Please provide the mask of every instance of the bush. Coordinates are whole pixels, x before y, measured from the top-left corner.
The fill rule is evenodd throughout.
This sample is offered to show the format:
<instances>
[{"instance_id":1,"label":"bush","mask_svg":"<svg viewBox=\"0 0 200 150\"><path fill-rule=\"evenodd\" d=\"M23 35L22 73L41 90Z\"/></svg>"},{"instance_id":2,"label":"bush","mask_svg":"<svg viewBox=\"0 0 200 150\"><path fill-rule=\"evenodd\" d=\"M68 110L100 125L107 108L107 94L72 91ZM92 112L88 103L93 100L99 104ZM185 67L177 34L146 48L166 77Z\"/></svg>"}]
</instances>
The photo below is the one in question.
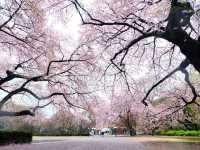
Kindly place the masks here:
<instances>
[{"instance_id":1,"label":"bush","mask_svg":"<svg viewBox=\"0 0 200 150\"><path fill-rule=\"evenodd\" d=\"M33 131L34 136L89 136L89 130L88 128L78 127L73 127L64 129L58 128L46 128L42 130L38 131Z\"/></svg>"},{"instance_id":2,"label":"bush","mask_svg":"<svg viewBox=\"0 0 200 150\"><path fill-rule=\"evenodd\" d=\"M0 145L12 144L12 143L16 144L21 143L28 143L32 142L32 133L21 132L17 131L0 131Z\"/></svg>"},{"instance_id":3,"label":"bush","mask_svg":"<svg viewBox=\"0 0 200 150\"><path fill-rule=\"evenodd\" d=\"M159 131L155 134L160 135L175 136L200 136L200 130L162 130L164 131Z\"/></svg>"}]
</instances>

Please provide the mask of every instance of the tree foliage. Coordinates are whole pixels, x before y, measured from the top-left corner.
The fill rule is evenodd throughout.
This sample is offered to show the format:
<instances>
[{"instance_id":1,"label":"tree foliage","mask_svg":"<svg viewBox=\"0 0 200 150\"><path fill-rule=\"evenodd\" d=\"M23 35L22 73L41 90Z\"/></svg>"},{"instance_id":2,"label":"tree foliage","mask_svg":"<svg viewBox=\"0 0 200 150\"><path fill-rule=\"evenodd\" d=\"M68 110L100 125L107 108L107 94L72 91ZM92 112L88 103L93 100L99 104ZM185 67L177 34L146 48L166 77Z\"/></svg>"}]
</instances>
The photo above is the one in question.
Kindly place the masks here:
<instances>
[{"instance_id":1,"label":"tree foliage","mask_svg":"<svg viewBox=\"0 0 200 150\"><path fill-rule=\"evenodd\" d=\"M2 64L0 69L1 75L0 81L1 95L3 95L0 100L0 116L14 116L31 115L33 116L36 110L51 104L58 105L64 101L66 105L82 108L80 101L76 98L84 99L84 95L89 93L87 89L87 75L92 68L91 66L90 57L91 56L86 53L78 55L76 48L72 50L68 50L69 47L63 48L60 43L61 42L56 34L48 28L46 26L48 20L47 13L54 2L20 0L8 0L0 3L0 15L1 19L0 26L0 33L1 39L0 43L2 52ZM31 106L26 110L19 110L18 112L12 111L7 111L3 108L6 103L12 100L16 103L24 103L24 101ZM73 102L69 99L73 98Z\"/></svg>"},{"instance_id":2,"label":"tree foliage","mask_svg":"<svg viewBox=\"0 0 200 150\"><path fill-rule=\"evenodd\" d=\"M194 103L198 105L200 104L196 101L199 96L196 87L191 83L188 70L190 64L199 72L199 43L198 39L199 27L198 22L199 16L198 12L191 2L187 1L169 0L142 1L138 0L133 2L128 0L124 1L102 1L94 6L92 9L87 9L79 1L75 0L73 3L84 25L88 25L89 35L85 41L87 43L100 45L104 51L102 55L106 53L108 58L110 59L110 63L107 68L106 71L110 69L114 75L119 75L124 78L129 90L134 92L138 81L131 75L144 64L145 61L145 68L150 68L148 72L151 75L155 74L157 81L147 90L145 95L141 100L144 105L148 106L148 100L151 94L162 84L171 77L180 72L182 73L191 93L190 98L188 99L182 95L177 98L182 101L183 105L188 105ZM173 97L177 97L178 93Z\"/></svg>"}]
</instances>

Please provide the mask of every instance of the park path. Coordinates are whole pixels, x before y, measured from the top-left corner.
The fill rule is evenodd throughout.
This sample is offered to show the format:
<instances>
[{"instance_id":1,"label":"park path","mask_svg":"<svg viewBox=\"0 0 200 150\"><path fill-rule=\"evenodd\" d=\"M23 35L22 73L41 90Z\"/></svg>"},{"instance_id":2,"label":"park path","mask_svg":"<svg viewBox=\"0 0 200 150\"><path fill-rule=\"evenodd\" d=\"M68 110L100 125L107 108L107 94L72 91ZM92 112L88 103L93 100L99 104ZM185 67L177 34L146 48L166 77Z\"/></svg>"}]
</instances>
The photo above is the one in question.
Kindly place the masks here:
<instances>
[{"instance_id":1,"label":"park path","mask_svg":"<svg viewBox=\"0 0 200 150\"><path fill-rule=\"evenodd\" d=\"M171 142L163 142L153 141L137 140L133 138L129 137L68 137L63 140L59 141L40 141L42 142L36 141L37 142L31 144L17 145L12 145L0 147L0 150L200 150L200 143L191 143Z\"/></svg>"}]
</instances>

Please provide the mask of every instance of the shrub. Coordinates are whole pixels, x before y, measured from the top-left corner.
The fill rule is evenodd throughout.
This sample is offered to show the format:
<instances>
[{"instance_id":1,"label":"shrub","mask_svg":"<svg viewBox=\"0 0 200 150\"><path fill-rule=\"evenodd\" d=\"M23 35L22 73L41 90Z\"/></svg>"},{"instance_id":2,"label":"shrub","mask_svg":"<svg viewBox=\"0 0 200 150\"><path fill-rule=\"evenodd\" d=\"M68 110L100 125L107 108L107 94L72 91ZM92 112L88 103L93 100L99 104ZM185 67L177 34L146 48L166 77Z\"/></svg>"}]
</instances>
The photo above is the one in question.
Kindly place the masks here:
<instances>
[{"instance_id":1,"label":"shrub","mask_svg":"<svg viewBox=\"0 0 200 150\"><path fill-rule=\"evenodd\" d=\"M32 133L21 132L17 131L0 131L0 145L3 145L15 143L15 144L22 143L30 143L32 140Z\"/></svg>"},{"instance_id":2,"label":"shrub","mask_svg":"<svg viewBox=\"0 0 200 150\"><path fill-rule=\"evenodd\" d=\"M44 129L39 132L34 132L32 133L36 136L89 136L89 130L88 128L76 127L72 127L70 128L62 129L58 128L54 128L53 130L53 128L49 129L48 128Z\"/></svg>"},{"instance_id":3,"label":"shrub","mask_svg":"<svg viewBox=\"0 0 200 150\"><path fill-rule=\"evenodd\" d=\"M160 131L155 134L161 135L174 136L200 136L200 130L162 130L164 131Z\"/></svg>"}]
</instances>

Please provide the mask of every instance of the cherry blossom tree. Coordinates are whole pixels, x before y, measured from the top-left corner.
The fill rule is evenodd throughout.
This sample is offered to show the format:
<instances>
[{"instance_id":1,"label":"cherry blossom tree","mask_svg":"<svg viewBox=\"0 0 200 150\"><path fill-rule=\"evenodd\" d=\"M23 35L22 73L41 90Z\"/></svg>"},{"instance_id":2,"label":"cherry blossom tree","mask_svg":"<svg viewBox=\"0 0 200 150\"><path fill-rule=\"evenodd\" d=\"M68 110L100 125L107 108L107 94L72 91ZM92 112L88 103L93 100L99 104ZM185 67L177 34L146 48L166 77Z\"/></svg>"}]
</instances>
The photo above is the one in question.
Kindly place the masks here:
<instances>
[{"instance_id":1,"label":"cherry blossom tree","mask_svg":"<svg viewBox=\"0 0 200 150\"><path fill-rule=\"evenodd\" d=\"M151 94L155 92L163 84L171 77L180 76L180 72L182 73L184 80L183 82L187 83L190 93L190 97L184 97L184 95L180 95L177 99L182 100L184 106L194 103L198 105L200 104L196 101L199 96L197 88L191 83L188 70L190 70L190 65L195 68L195 70L199 72L199 59L200 55L198 50L200 45L198 40L199 32L199 18L198 7L195 3L195 1L167 0L140 0L132 1L128 0L118 1L112 0L106 1L94 2L92 7L85 6L81 1L75 0L71 2L73 3L84 25L87 25L86 28L87 33L84 35L85 43L90 44L95 50L99 49L103 51L98 53L105 59L111 60L106 70L108 74L120 75L124 78L129 90L133 92L134 91L137 78L133 74L146 67L146 73L155 77L153 84L148 90L145 90L146 94L141 100L146 107L150 104ZM170 86L165 85L165 88Z\"/></svg>"},{"instance_id":2,"label":"cherry blossom tree","mask_svg":"<svg viewBox=\"0 0 200 150\"><path fill-rule=\"evenodd\" d=\"M46 26L48 19L48 12L53 11L51 8L56 5L56 1L53 2L24 0L8 0L0 2L0 34L1 38L0 43L2 53L2 62L0 66L0 71L1 75L0 80L0 90L1 94L0 105L0 117L5 116L9 116L34 115L34 113L37 109L42 108L50 104L59 105L59 103L64 101L66 105L82 108L80 100L83 100L85 95L89 93L87 88L88 84L88 80L87 76L93 68L92 66L91 55L86 51L82 50L82 53L77 52L79 48L73 47L63 46L62 43L67 41L61 41L59 35L49 27ZM10 101L14 101L17 103L24 103L29 106L26 110L18 110L17 112L9 110L9 111L3 106Z\"/></svg>"},{"instance_id":3,"label":"cherry blossom tree","mask_svg":"<svg viewBox=\"0 0 200 150\"><path fill-rule=\"evenodd\" d=\"M200 46L199 39L199 16L198 7L192 1L170 0L106 0L87 2L75 0L55 1L9 0L0 2L0 30L2 57L0 68L0 117L5 116L11 116L34 115L37 109L43 108L49 105L63 105L72 106L84 109L88 111L92 126L105 127L117 120L131 131L135 129L136 124L142 125L143 123L153 131L164 124L165 120L170 121L169 116L178 118L179 113L184 107L193 103L199 107L199 90L198 85L191 81L191 75L190 70L194 69L199 75L200 69L200 63L199 62L200 54L198 50ZM62 23L69 25L70 19L75 10L84 25L80 33L80 40L73 43L70 39L73 35L67 34L66 30L62 30L60 26L54 26L55 31L52 26L48 26L49 18L54 15L62 20ZM26 103L29 107L25 109L14 111L5 108L5 104L11 101L18 103ZM104 88L104 92L108 95L108 100L100 101L103 98L96 93L91 93L98 88ZM61 36L58 32L58 28L63 32ZM136 116L140 116L140 120L136 122ZM151 119L148 123L144 122L147 118ZM151 110L147 113L142 110ZM156 103L160 103L155 107ZM62 116L62 112L58 115ZM142 102L144 106L139 103Z\"/></svg>"},{"instance_id":4,"label":"cherry blossom tree","mask_svg":"<svg viewBox=\"0 0 200 150\"><path fill-rule=\"evenodd\" d=\"M120 95L115 94L112 99L111 104L111 110L114 115L115 113L115 120L112 120L119 126L124 127L126 128L128 132L131 136L136 134L136 127L138 123L139 119L138 120L140 113L144 110L144 106L141 104L137 104L137 103L133 97L129 94L126 93L128 93L127 91L123 91L123 93L120 93Z\"/></svg>"}]
</instances>

